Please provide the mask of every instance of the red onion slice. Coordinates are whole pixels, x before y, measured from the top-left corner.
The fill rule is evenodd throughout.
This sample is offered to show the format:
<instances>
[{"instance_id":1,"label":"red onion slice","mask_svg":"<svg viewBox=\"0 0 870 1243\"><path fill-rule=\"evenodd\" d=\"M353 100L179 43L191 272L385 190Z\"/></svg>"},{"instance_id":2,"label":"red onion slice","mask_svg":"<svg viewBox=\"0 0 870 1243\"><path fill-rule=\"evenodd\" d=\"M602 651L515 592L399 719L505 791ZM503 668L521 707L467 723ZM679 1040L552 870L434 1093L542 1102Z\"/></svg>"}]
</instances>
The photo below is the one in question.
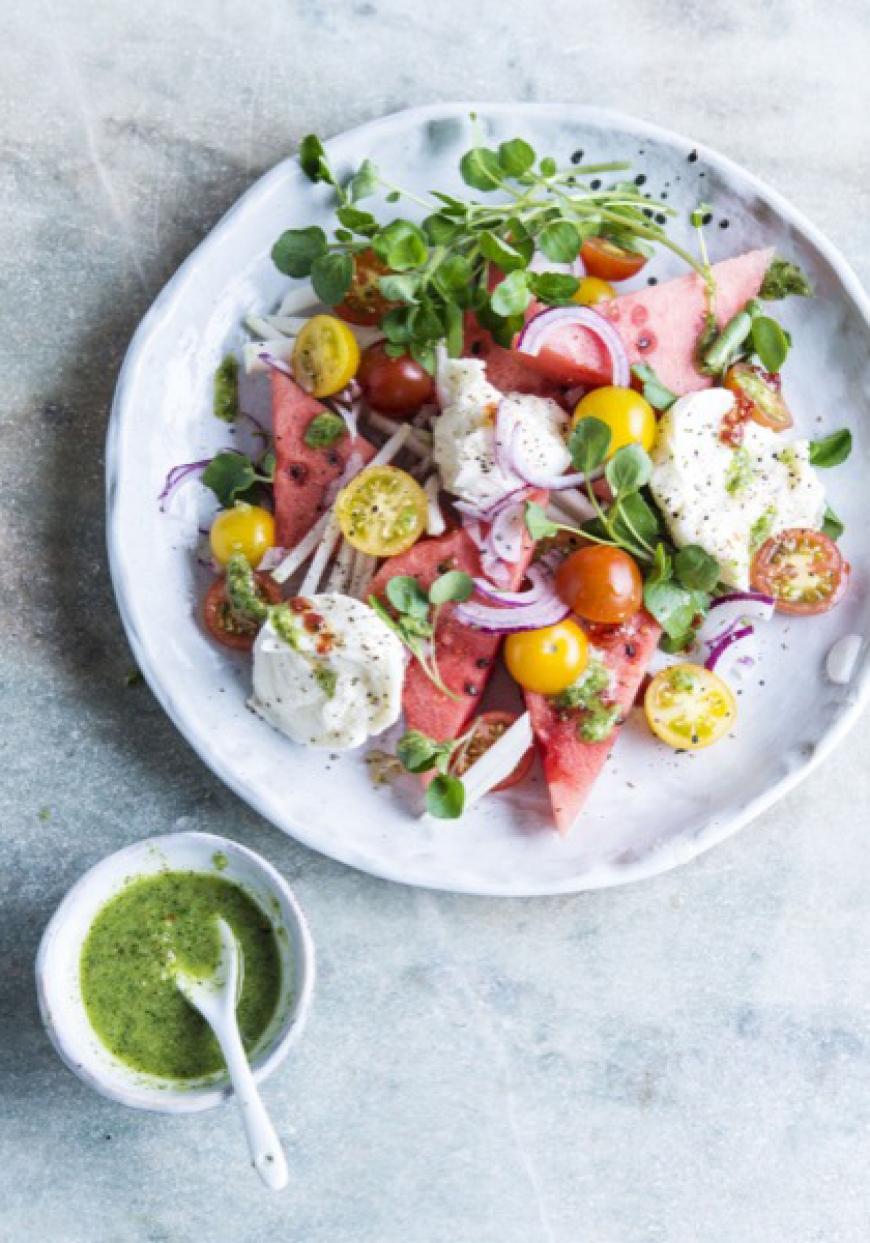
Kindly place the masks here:
<instances>
[{"instance_id":1,"label":"red onion slice","mask_svg":"<svg viewBox=\"0 0 870 1243\"><path fill-rule=\"evenodd\" d=\"M534 356L538 354L546 338L554 328L567 324L576 324L589 330L600 340L609 354L612 366L612 382L615 386L628 387L630 383L630 365L622 339L610 321L590 307L566 306L552 307L538 313L529 320L521 331L515 348L520 352Z\"/></svg>"},{"instance_id":2,"label":"red onion slice","mask_svg":"<svg viewBox=\"0 0 870 1243\"><path fill-rule=\"evenodd\" d=\"M259 350L257 356L267 366L291 378L294 378L294 373L291 367L286 363L276 357L267 350Z\"/></svg>"},{"instance_id":3,"label":"red onion slice","mask_svg":"<svg viewBox=\"0 0 870 1243\"><path fill-rule=\"evenodd\" d=\"M774 611L774 601L772 597L753 592L732 592L719 597L712 601L708 612L696 634L696 643L700 646L705 645L711 649L722 637L749 623L769 621Z\"/></svg>"},{"instance_id":4,"label":"red onion slice","mask_svg":"<svg viewBox=\"0 0 870 1243\"><path fill-rule=\"evenodd\" d=\"M517 564L522 556L525 528L523 507L519 503L499 510L493 522L489 533L488 542L490 550L503 561L511 565Z\"/></svg>"},{"instance_id":5,"label":"red onion slice","mask_svg":"<svg viewBox=\"0 0 870 1243\"><path fill-rule=\"evenodd\" d=\"M477 593L492 601L507 607L520 607L537 603L553 595L552 578L540 565L532 565L527 572L527 576L532 584L530 588L519 591L507 591L496 588L487 578L477 577L473 580Z\"/></svg>"},{"instance_id":6,"label":"red onion slice","mask_svg":"<svg viewBox=\"0 0 870 1243\"><path fill-rule=\"evenodd\" d=\"M556 624L567 616L571 610L554 594L541 601L517 607L499 608L468 601L457 605L456 614L461 623L494 633L506 633L517 631L537 629Z\"/></svg>"},{"instance_id":7,"label":"red onion slice","mask_svg":"<svg viewBox=\"0 0 870 1243\"><path fill-rule=\"evenodd\" d=\"M177 465L168 472L164 482L164 486L158 496L158 500L161 511L165 511L166 503L179 486L190 479L203 472L213 459L209 458Z\"/></svg>"},{"instance_id":8,"label":"red onion slice","mask_svg":"<svg viewBox=\"0 0 870 1243\"><path fill-rule=\"evenodd\" d=\"M710 670L714 670L725 653L735 644L745 640L754 635L754 628L750 625L734 628L721 635L711 648L710 653L705 662L705 667Z\"/></svg>"}]
</instances>

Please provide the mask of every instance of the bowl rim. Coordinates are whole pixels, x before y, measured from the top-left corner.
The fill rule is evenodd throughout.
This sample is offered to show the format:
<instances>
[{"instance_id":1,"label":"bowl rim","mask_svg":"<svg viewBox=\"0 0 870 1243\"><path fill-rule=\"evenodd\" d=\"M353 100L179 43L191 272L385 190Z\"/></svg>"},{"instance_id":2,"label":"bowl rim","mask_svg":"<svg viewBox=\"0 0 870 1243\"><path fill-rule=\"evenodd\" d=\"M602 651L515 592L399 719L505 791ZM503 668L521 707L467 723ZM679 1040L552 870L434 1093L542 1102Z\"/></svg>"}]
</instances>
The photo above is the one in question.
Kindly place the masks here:
<instances>
[{"instance_id":1,"label":"bowl rim","mask_svg":"<svg viewBox=\"0 0 870 1243\"><path fill-rule=\"evenodd\" d=\"M145 850L165 850L168 843L189 845L209 855L219 852L239 857L252 866L281 900L283 917L289 914L292 923L291 940L295 963L294 989L291 1004L268 1055L252 1069L256 1082L264 1082L282 1063L305 1027L312 1000L316 975L314 942L305 915L289 884L276 868L258 853L232 839L199 831L186 831L145 837L99 859L67 890L44 929L35 958L36 991L40 1017L48 1037L62 1061L79 1079L103 1096L118 1103L143 1111L171 1114L199 1112L219 1106L232 1098L233 1089L229 1081L195 1087L175 1087L170 1079L159 1089L140 1082L128 1086L111 1083L77 1057L77 1042L70 1037L61 1007L53 1008L48 969L49 958L57 937L61 935L79 901L93 888L103 884L103 874L126 859L138 861ZM274 916L264 910L274 928ZM131 868L131 881L136 875L136 867Z\"/></svg>"},{"instance_id":2,"label":"bowl rim","mask_svg":"<svg viewBox=\"0 0 870 1243\"><path fill-rule=\"evenodd\" d=\"M723 821L711 823L690 838L663 839L636 858L590 874L582 873L538 881L480 877L410 875L402 865L393 865L387 856L376 860L341 845L334 848L297 817L275 819L259 789L216 756L188 708L168 694L162 682L157 661L151 659L148 642L140 632L138 615L126 591L125 552L115 519L115 498L118 485L123 414L135 387L142 348L152 328L200 268L203 245L223 237L250 202L269 195L290 170L301 182L304 176L289 157L263 174L240 196L174 272L140 322L130 342L118 379L107 429L106 452L107 543L111 578L122 622L137 663L159 703L192 748L223 783L263 817L302 844L337 861L383 879L422 888L481 896L523 897L573 894L651 878L688 862L731 837L789 793L831 754L870 701L870 646L865 643L851 681L850 694L837 717L804 760ZM799 230L829 264L866 324L870 328L870 299L845 257L811 220L774 188L731 158L685 134L614 109L557 101L540 102L444 101L398 110L336 133L326 141L327 148L355 142L362 134L371 139L398 123L416 124L459 117L477 111L483 118L528 115L619 126L626 133L696 150L700 158L742 188L755 191L781 218Z\"/></svg>"}]
</instances>

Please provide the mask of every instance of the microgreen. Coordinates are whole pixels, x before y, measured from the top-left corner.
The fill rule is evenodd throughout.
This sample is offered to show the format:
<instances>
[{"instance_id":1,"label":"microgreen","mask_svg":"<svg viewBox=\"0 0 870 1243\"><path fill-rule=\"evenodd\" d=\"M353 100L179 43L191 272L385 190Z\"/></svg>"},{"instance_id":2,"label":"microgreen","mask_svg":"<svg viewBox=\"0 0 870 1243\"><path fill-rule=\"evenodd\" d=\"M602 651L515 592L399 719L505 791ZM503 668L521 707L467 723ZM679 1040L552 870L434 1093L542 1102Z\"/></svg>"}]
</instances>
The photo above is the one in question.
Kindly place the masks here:
<instances>
[{"instance_id":1,"label":"microgreen","mask_svg":"<svg viewBox=\"0 0 870 1243\"><path fill-rule=\"evenodd\" d=\"M229 507L239 500L245 500L256 484L272 484L274 469L274 455L268 455L268 462L265 457L258 466L248 456L233 450L226 450L215 455L203 472L201 480L204 485L212 490L222 507Z\"/></svg>"},{"instance_id":2,"label":"microgreen","mask_svg":"<svg viewBox=\"0 0 870 1243\"><path fill-rule=\"evenodd\" d=\"M472 577L460 571L447 571L434 581L427 592L413 576L397 575L388 581L385 593L388 601L397 614L395 618L377 597L371 595L368 602L381 619L396 635L417 661L425 674L442 693L455 700L460 697L444 684L438 669L435 636L440 609L448 602L468 600L474 589Z\"/></svg>"},{"instance_id":3,"label":"microgreen","mask_svg":"<svg viewBox=\"0 0 870 1243\"><path fill-rule=\"evenodd\" d=\"M845 526L830 506L826 506L822 528L823 533L831 539L836 541L844 532Z\"/></svg>"},{"instance_id":4,"label":"microgreen","mask_svg":"<svg viewBox=\"0 0 870 1243\"><path fill-rule=\"evenodd\" d=\"M471 308L500 344L509 344L532 297L551 305L565 304L577 290L578 278L562 273L536 273L529 267L537 251L556 264L574 261L585 238L598 233L633 249L649 250L649 243L665 245L698 271L704 271L692 255L670 240L665 230L650 218L651 212L673 216L670 206L647 198L633 182L620 182L594 189L587 178L593 174L622 171L629 166L623 163L559 166L551 156L540 156L524 138L509 139L493 150L478 140L460 159L459 170L465 184L479 196L465 200L436 190L424 198L389 182L369 159L344 183L334 174L320 139L309 134L298 150L301 168L312 181L327 183L335 190L337 226L331 241L318 226L284 231L271 253L278 269L295 278L310 277L318 297L330 306L342 301L350 285L357 255L370 246L391 271L380 278L382 293L393 305L380 323L392 352L407 352L431 370L434 366L436 344L445 339L451 356L461 352L461 324L463 312ZM384 223L356 204L381 190L388 201L409 200L426 211L421 225L401 215ZM492 285L492 266L498 267L503 279Z\"/></svg>"},{"instance_id":5,"label":"microgreen","mask_svg":"<svg viewBox=\"0 0 870 1243\"><path fill-rule=\"evenodd\" d=\"M840 429L821 439L810 442L809 454L810 462L815 466L822 468L830 468L840 464L849 457L852 447L852 435L850 429Z\"/></svg>"},{"instance_id":6,"label":"microgreen","mask_svg":"<svg viewBox=\"0 0 870 1243\"><path fill-rule=\"evenodd\" d=\"M751 338L753 350L766 370L771 373L779 372L787 356L789 348L789 338L778 322L771 317L763 315L757 315L751 321Z\"/></svg>"},{"instance_id":7,"label":"microgreen","mask_svg":"<svg viewBox=\"0 0 870 1243\"><path fill-rule=\"evenodd\" d=\"M434 771L436 775L427 786L425 798L427 812L437 818L456 819L462 815L465 802L465 789L461 780L448 771L454 757L466 744L474 732L473 728L457 739L438 741L417 730L409 730L399 740L397 746L397 757L407 771L417 774Z\"/></svg>"}]
</instances>

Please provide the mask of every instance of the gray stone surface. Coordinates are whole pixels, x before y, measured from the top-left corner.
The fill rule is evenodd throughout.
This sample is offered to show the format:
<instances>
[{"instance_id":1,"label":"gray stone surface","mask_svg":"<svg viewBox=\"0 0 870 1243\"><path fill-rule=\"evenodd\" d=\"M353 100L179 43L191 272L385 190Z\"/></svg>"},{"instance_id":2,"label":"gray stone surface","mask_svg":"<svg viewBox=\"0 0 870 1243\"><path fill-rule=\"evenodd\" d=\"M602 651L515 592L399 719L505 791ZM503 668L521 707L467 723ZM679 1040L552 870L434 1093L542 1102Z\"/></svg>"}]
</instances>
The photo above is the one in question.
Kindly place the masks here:
<instances>
[{"instance_id":1,"label":"gray stone surface","mask_svg":"<svg viewBox=\"0 0 870 1243\"><path fill-rule=\"evenodd\" d=\"M868 12L865 0L771 0L715 6L683 0L588 2L305 0L10 3L0 4L0 349L3 505L0 568L3 817L0 823L0 1239L61 1243L252 1243L279 1238L291 1243L780 1243L865 1243L870 1225L870 900L868 862L870 721L865 720L825 767L741 836L689 867L632 889L565 899L498 902L412 892L356 874L305 851L250 813L199 762L142 687L124 686L130 660L108 586L103 543L102 442L115 373L132 329L165 279L237 195L311 127L327 134L405 105L437 99L572 99L618 106L706 140L766 177L824 227L866 280L870 273ZM306 1039L265 1091L288 1149L292 1186L278 1198L261 1189L245 1164L239 1126L229 1109L186 1120L137 1115L98 1099L61 1067L41 1031L33 1002L32 958L42 927L63 892L91 862L131 840L188 825L230 834L259 849L291 878L310 916L320 955L320 985Z\"/></svg>"}]
</instances>

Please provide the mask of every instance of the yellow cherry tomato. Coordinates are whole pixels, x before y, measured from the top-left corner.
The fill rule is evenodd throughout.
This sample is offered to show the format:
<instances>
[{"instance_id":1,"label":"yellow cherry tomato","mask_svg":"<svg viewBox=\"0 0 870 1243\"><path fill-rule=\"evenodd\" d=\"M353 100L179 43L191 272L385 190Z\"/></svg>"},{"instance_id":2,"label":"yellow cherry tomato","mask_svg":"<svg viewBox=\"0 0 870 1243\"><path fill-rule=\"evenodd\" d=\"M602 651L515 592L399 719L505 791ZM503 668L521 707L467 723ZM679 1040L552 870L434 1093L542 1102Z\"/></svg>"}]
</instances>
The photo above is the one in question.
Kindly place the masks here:
<instances>
[{"instance_id":1,"label":"yellow cherry tomato","mask_svg":"<svg viewBox=\"0 0 870 1243\"><path fill-rule=\"evenodd\" d=\"M297 336L292 359L294 375L301 387L318 398L332 395L343 389L355 375L360 363L360 351L355 337L346 323L334 316L319 314L309 320Z\"/></svg>"},{"instance_id":2,"label":"yellow cherry tomato","mask_svg":"<svg viewBox=\"0 0 870 1243\"><path fill-rule=\"evenodd\" d=\"M524 689L544 695L556 695L571 686L584 671L588 663L588 643L585 633L576 622L567 619L552 626L509 634L505 644L505 660L510 674Z\"/></svg>"},{"instance_id":3,"label":"yellow cherry tomato","mask_svg":"<svg viewBox=\"0 0 870 1243\"><path fill-rule=\"evenodd\" d=\"M411 547L426 530L428 502L425 490L406 472L392 465L368 467L348 483L336 498L336 515L345 538L358 550L377 557L395 556Z\"/></svg>"},{"instance_id":4,"label":"yellow cherry tomato","mask_svg":"<svg viewBox=\"0 0 870 1243\"><path fill-rule=\"evenodd\" d=\"M584 418L594 417L607 425L611 432L611 438L608 457L612 457L618 449L630 444L639 444L647 451L651 450L656 435L656 418L653 409L643 396L631 389L614 386L605 386L590 391L579 402L575 408L573 418L574 425Z\"/></svg>"},{"instance_id":5,"label":"yellow cherry tomato","mask_svg":"<svg viewBox=\"0 0 870 1243\"><path fill-rule=\"evenodd\" d=\"M617 296L615 288L609 282L598 277L586 276L580 279L579 286L572 298L572 302L586 306L593 306L599 303L613 299Z\"/></svg>"},{"instance_id":6,"label":"yellow cherry tomato","mask_svg":"<svg viewBox=\"0 0 870 1243\"><path fill-rule=\"evenodd\" d=\"M736 703L730 688L718 675L702 666L690 663L682 663L662 670L651 681L645 695L644 706L649 726L659 739L677 750L696 750L708 746L722 738L731 728L736 718Z\"/></svg>"},{"instance_id":7,"label":"yellow cherry tomato","mask_svg":"<svg viewBox=\"0 0 870 1243\"><path fill-rule=\"evenodd\" d=\"M233 553L242 553L252 567L256 568L265 553L275 542L275 524L273 516L270 512L260 507L237 501L233 507L222 511L215 517L210 530L210 544L213 557L222 565L226 565Z\"/></svg>"}]
</instances>

